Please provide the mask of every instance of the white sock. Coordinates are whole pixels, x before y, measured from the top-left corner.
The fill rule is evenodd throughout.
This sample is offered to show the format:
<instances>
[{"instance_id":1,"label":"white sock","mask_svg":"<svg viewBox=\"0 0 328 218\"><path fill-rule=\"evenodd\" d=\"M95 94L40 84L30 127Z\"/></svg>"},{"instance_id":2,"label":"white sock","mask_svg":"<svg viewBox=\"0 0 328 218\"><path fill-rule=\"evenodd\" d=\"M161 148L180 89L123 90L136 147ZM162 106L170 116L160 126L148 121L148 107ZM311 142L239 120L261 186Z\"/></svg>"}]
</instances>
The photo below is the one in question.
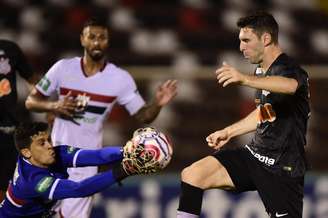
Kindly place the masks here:
<instances>
[{"instance_id":1,"label":"white sock","mask_svg":"<svg viewBox=\"0 0 328 218\"><path fill-rule=\"evenodd\" d=\"M181 211L177 211L177 218L197 218L200 216L193 214L192 214L185 212Z\"/></svg>"}]
</instances>

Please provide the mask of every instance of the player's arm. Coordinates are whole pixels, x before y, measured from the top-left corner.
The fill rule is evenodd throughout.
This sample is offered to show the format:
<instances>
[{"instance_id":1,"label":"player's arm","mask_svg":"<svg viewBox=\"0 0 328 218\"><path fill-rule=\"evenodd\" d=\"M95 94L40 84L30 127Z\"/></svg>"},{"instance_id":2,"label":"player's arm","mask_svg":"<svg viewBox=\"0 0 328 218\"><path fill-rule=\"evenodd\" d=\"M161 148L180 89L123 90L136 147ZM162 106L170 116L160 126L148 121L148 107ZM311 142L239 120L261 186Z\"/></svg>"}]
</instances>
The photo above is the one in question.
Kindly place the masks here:
<instances>
[{"instance_id":1,"label":"player's arm","mask_svg":"<svg viewBox=\"0 0 328 218\"><path fill-rule=\"evenodd\" d=\"M153 121L158 115L162 107L169 103L174 97L177 93L177 85L176 87L177 81L175 80L168 80L161 84L156 91L155 97L150 103L146 104L144 100L138 91L136 84L133 78L125 71L121 71L122 75L122 81L124 81L122 84L121 91L118 96L117 100L119 104L124 106L131 116L132 116L142 123L149 123Z\"/></svg>"},{"instance_id":2,"label":"player's arm","mask_svg":"<svg viewBox=\"0 0 328 218\"><path fill-rule=\"evenodd\" d=\"M176 95L177 93L177 85L176 87L177 81L175 80L167 80L167 81L160 85L156 92L155 97L155 98L151 103L147 104L137 111L137 113L133 115L139 122L146 123L151 123L158 115L162 107L169 103Z\"/></svg>"},{"instance_id":3,"label":"player's arm","mask_svg":"<svg viewBox=\"0 0 328 218\"><path fill-rule=\"evenodd\" d=\"M216 70L216 72L218 83L222 84L223 88L230 84L234 83L239 84L253 88L265 90L272 92L286 94L294 94L298 87L298 83L296 79L282 76L273 76L259 77L251 75L247 75L240 72L233 67L223 62L223 66Z\"/></svg>"},{"instance_id":4,"label":"player's arm","mask_svg":"<svg viewBox=\"0 0 328 218\"><path fill-rule=\"evenodd\" d=\"M76 160L77 165L81 164L100 163L111 161L120 160L114 163L111 170L104 172L77 182L66 179L56 178L53 175L50 169L48 173L33 177L36 182L30 182L29 185L33 184L32 188L30 188L30 191L37 192L37 196L41 196L46 199L55 199L57 200L67 198L72 198L89 196L97 192L101 191L115 183L120 181L129 176L139 174L147 174L157 172L158 163L156 162L150 163L147 158L142 158L141 155L144 151L144 146L141 144L135 144L129 141L124 147L123 153L120 149L114 147L113 149L106 148L99 152L92 152L67 146L58 146L55 148L56 156L56 163L58 159L62 162L71 162ZM63 155L58 157L57 156L58 150ZM54 169L62 167L54 165ZM77 154L84 154L78 158ZM91 156L86 160L85 156Z\"/></svg>"},{"instance_id":5,"label":"player's arm","mask_svg":"<svg viewBox=\"0 0 328 218\"><path fill-rule=\"evenodd\" d=\"M88 156L90 155L94 157L89 157L88 161L84 160L83 165L92 162L107 162L108 159L115 160L121 160L115 163L109 171L102 173L96 175L83 180L79 182L72 181L67 179L56 179L52 184L47 193L44 194L44 197L51 199L58 199L56 200L67 198L82 197L89 196L104 189L121 180L129 176L137 174L146 174L154 172L157 172L152 169L157 166L156 163L150 164L146 164L148 160L138 158L143 151L143 146L139 145L135 146L132 142L129 141L124 148L128 148L124 151L129 153L122 154L121 149L114 149L114 147L111 151L108 149L100 149L106 152L101 155L97 154L97 152L91 153L85 153L82 155ZM82 153L87 150L78 150L75 154ZM78 161L79 157L77 157L77 163L81 164L83 163ZM86 159L81 157L80 157L80 159ZM122 159L122 155L124 158Z\"/></svg>"},{"instance_id":6,"label":"player's arm","mask_svg":"<svg viewBox=\"0 0 328 218\"><path fill-rule=\"evenodd\" d=\"M65 60L60 60L53 65L48 71L45 75L37 84L33 89L27 98L25 102L26 108L33 111L38 112L52 112L56 115L66 118L70 118L74 117L76 108L78 107L77 102L73 97L71 92L69 92L64 96L61 97L57 100L50 100L49 96L51 96L56 93L58 93L61 81L65 76L62 72L65 72L66 63Z\"/></svg>"},{"instance_id":7,"label":"player's arm","mask_svg":"<svg viewBox=\"0 0 328 218\"><path fill-rule=\"evenodd\" d=\"M123 156L123 148L119 146L110 146L100 149L93 150L74 148L76 147L61 145L63 146L56 146L55 148L57 165L58 164L65 167L77 167L92 166L96 166L106 164L110 164L122 160Z\"/></svg>"},{"instance_id":8,"label":"player's arm","mask_svg":"<svg viewBox=\"0 0 328 218\"><path fill-rule=\"evenodd\" d=\"M249 133L250 132L255 131L257 126L258 120L258 108L257 108L254 110L244 118L237 122L225 128L228 134L229 138L233 138L233 137Z\"/></svg>"},{"instance_id":9,"label":"player's arm","mask_svg":"<svg viewBox=\"0 0 328 218\"><path fill-rule=\"evenodd\" d=\"M90 177L79 182L75 182L67 179L56 179L52 187L52 191L50 191L49 195L49 199L53 199L58 200L68 198L86 197L101 191L119 181L113 174L112 170L106 172L97 174L97 175Z\"/></svg>"},{"instance_id":10,"label":"player's arm","mask_svg":"<svg viewBox=\"0 0 328 218\"><path fill-rule=\"evenodd\" d=\"M245 86L251 87L253 88L265 90L276 93L289 94L294 94L296 91L298 86L298 82L294 79L281 76L274 76L258 77L250 75L245 75L244 74L245 78L241 84Z\"/></svg>"},{"instance_id":11,"label":"player's arm","mask_svg":"<svg viewBox=\"0 0 328 218\"><path fill-rule=\"evenodd\" d=\"M256 130L258 119L258 109L256 109L253 111L247 116L241 120L221 130L219 130L209 135L206 139L206 142L207 140L209 146L215 149L219 149L220 148L224 145L232 138L236 136L242 135Z\"/></svg>"},{"instance_id":12,"label":"player's arm","mask_svg":"<svg viewBox=\"0 0 328 218\"><path fill-rule=\"evenodd\" d=\"M134 113L133 117L136 119L141 123L145 123L148 124L152 122L158 115L161 110L162 106L160 106L155 102L144 105L135 115Z\"/></svg>"},{"instance_id":13,"label":"player's arm","mask_svg":"<svg viewBox=\"0 0 328 218\"><path fill-rule=\"evenodd\" d=\"M73 159L72 166L74 167L95 166L106 164L110 164L119 161L121 161L123 157L123 148L121 147L116 146L106 147L101 149L93 150L88 150L82 149L77 152L75 157Z\"/></svg>"},{"instance_id":14,"label":"player's arm","mask_svg":"<svg viewBox=\"0 0 328 218\"><path fill-rule=\"evenodd\" d=\"M69 117L73 117L75 114L75 110L77 107L77 102L71 96L71 92L67 93L67 95L63 98L55 101L51 101L49 97L44 95L34 87L33 89L27 98L25 102L26 108L32 111L37 112L51 112L59 116L61 115Z\"/></svg>"},{"instance_id":15,"label":"player's arm","mask_svg":"<svg viewBox=\"0 0 328 218\"><path fill-rule=\"evenodd\" d=\"M35 112L51 112L55 110L56 106L56 102L54 101L50 101L48 96L46 96L42 94L34 87L31 92L28 96L25 102L26 108Z\"/></svg>"},{"instance_id":16,"label":"player's arm","mask_svg":"<svg viewBox=\"0 0 328 218\"><path fill-rule=\"evenodd\" d=\"M58 200L66 198L72 198L89 196L93 194L103 190L108 187L120 180L121 178L117 177L117 175L114 175L113 170L111 170L106 172L98 174L78 182L73 181L66 179L62 179L58 178L48 175L44 175L37 178L33 184L35 184L29 189L34 192L33 196L39 196L45 199Z\"/></svg>"}]
</instances>

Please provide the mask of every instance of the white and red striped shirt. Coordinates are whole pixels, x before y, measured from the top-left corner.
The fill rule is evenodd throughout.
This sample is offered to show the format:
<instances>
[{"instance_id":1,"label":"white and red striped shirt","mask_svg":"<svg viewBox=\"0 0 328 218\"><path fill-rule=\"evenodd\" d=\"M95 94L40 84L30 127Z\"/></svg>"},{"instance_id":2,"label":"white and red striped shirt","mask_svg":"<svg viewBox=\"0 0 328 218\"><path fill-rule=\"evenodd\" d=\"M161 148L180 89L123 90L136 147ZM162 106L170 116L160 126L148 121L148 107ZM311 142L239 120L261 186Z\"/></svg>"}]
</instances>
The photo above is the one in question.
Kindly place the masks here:
<instances>
[{"instance_id":1,"label":"white and red striped shirt","mask_svg":"<svg viewBox=\"0 0 328 218\"><path fill-rule=\"evenodd\" d=\"M37 90L47 97L54 93L58 94L59 98L63 98L70 90L74 97L87 99L88 103L82 119L75 119L76 123L57 117L54 123L52 135L52 139L55 145L64 144L73 145L82 148L99 148L102 146L103 124L104 120L111 111L116 102L121 105L124 105L128 112L132 115L136 113L140 108L144 106L145 102L138 92L135 82L128 72L108 62L102 70L94 75L87 77L83 70L82 58L77 57L69 59L64 59L59 61L53 65L42 80L36 86Z\"/></svg>"}]
</instances>

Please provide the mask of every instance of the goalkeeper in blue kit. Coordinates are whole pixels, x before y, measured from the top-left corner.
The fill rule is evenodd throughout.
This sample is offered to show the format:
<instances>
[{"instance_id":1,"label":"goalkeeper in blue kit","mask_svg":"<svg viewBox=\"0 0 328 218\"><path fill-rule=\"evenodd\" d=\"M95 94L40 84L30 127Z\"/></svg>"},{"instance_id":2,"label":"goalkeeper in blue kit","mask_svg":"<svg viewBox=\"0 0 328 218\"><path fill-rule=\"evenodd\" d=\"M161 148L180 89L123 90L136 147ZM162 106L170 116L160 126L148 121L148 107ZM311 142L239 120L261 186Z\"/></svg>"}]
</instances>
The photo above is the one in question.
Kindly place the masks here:
<instances>
[{"instance_id":1,"label":"goalkeeper in blue kit","mask_svg":"<svg viewBox=\"0 0 328 218\"><path fill-rule=\"evenodd\" d=\"M92 150L80 149L66 145L53 147L49 139L48 124L39 122L24 124L18 127L15 132L15 141L19 154L16 169L13 177L8 187L5 198L0 205L0 218L20 217L39 218L51 217L52 213L51 209L57 201L66 198L85 197L100 191L120 181L130 175L139 174L145 174L158 171L148 163L144 164L142 159L138 158L138 154L142 153L142 146L133 146L133 152L128 153L126 147L132 146L129 142L123 147L119 146L115 147L107 147L97 150ZM112 164L112 169L78 182L68 180L67 167L96 166L104 164Z\"/></svg>"}]
</instances>

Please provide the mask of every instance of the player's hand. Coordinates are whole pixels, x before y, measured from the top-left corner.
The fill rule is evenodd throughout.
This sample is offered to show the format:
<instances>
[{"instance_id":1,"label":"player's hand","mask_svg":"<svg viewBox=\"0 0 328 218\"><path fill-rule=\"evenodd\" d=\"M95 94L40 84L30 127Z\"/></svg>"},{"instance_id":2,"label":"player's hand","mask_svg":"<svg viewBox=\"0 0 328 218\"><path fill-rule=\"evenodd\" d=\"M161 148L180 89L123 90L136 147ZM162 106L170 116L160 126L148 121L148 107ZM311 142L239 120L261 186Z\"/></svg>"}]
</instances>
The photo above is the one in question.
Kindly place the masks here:
<instances>
[{"instance_id":1,"label":"player's hand","mask_svg":"<svg viewBox=\"0 0 328 218\"><path fill-rule=\"evenodd\" d=\"M225 87L229 85L234 83L237 84L243 84L245 83L247 79L247 75L245 75L240 72L233 67L229 65L225 62L223 62L223 65L219 68L215 72L218 83L223 85L221 86Z\"/></svg>"},{"instance_id":2,"label":"player's hand","mask_svg":"<svg viewBox=\"0 0 328 218\"><path fill-rule=\"evenodd\" d=\"M229 141L230 139L228 132L226 129L222 129L224 130L219 130L209 135L206 139L207 142L209 147L213 148L217 150L219 149Z\"/></svg>"},{"instance_id":3,"label":"player's hand","mask_svg":"<svg viewBox=\"0 0 328 218\"><path fill-rule=\"evenodd\" d=\"M71 91L69 91L64 97L63 99L59 99L55 104L53 111L55 115L60 116L68 117L70 118L74 117L75 114L78 107L78 102L73 97Z\"/></svg>"},{"instance_id":4,"label":"player's hand","mask_svg":"<svg viewBox=\"0 0 328 218\"><path fill-rule=\"evenodd\" d=\"M159 86L159 87L156 92L156 102L158 106L163 106L170 102L177 94L177 80L168 80Z\"/></svg>"},{"instance_id":5,"label":"player's hand","mask_svg":"<svg viewBox=\"0 0 328 218\"><path fill-rule=\"evenodd\" d=\"M151 153L149 153L145 152L144 145L142 144L136 144L131 140L129 140L123 148L123 153L122 166L124 171L129 175L143 174L144 175L158 172L160 169L159 163L152 158Z\"/></svg>"}]
</instances>

